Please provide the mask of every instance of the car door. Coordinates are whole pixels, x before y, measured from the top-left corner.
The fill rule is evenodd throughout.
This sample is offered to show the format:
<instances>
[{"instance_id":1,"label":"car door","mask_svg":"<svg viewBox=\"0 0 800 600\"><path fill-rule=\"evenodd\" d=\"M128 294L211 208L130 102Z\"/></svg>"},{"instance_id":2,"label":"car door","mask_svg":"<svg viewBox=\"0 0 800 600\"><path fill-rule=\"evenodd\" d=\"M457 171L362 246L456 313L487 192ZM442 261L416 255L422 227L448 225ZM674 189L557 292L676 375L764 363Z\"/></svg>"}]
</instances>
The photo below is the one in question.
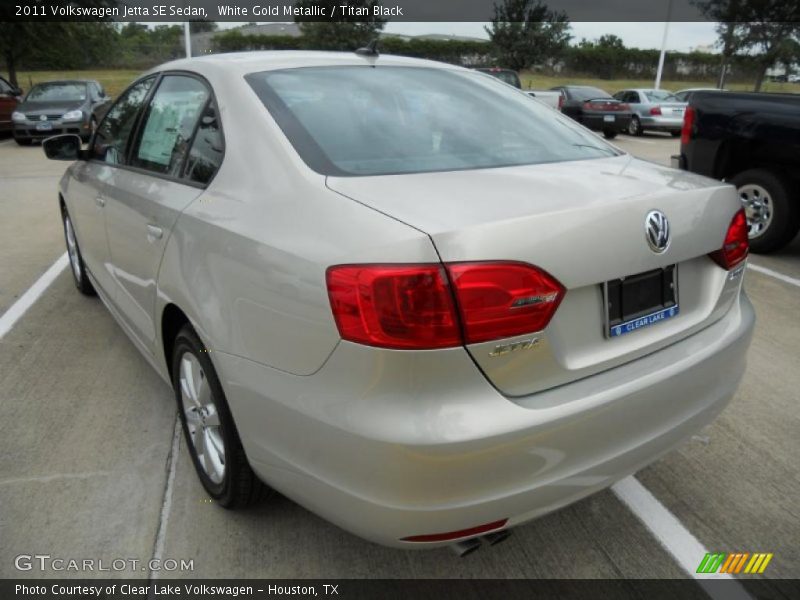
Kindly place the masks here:
<instances>
[{"instance_id":1,"label":"car door","mask_svg":"<svg viewBox=\"0 0 800 600\"><path fill-rule=\"evenodd\" d=\"M13 93L14 91L13 87L4 79L0 77L0 130L7 130L11 128L12 122L11 116L17 105L17 100Z\"/></svg>"},{"instance_id":2,"label":"car door","mask_svg":"<svg viewBox=\"0 0 800 600\"><path fill-rule=\"evenodd\" d=\"M89 160L77 162L72 168L72 174L67 191L66 203L78 240L85 266L108 301L112 299L114 288L110 267L110 254L106 233L105 210L108 184L114 173L124 161L125 154L139 114L155 81L156 77L150 77L136 83L123 93L100 124L89 152Z\"/></svg>"},{"instance_id":3,"label":"car door","mask_svg":"<svg viewBox=\"0 0 800 600\"><path fill-rule=\"evenodd\" d=\"M124 169L116 169L109 177L106 219L115 289L114 301L126 326L147 351L153 353L156 336L154 313L158 269L171 230L179 214L202 192L202 185L182 178L188 152L198 123L211 97L209 86L202 79L186 74L168 74L162 76L140 120Z\"/></svg>"},{"instance_id":4,"label":"car door","mask_svg":"<svg viewBox=\"0 0 800 600\"><path fill-rule=\"evenodd\" d=\"M624 101L630 106L632 111L637 114L641 114L642 112L641 100L640 93L636 91L627 91Z\"/></svg>"}]
</instances>

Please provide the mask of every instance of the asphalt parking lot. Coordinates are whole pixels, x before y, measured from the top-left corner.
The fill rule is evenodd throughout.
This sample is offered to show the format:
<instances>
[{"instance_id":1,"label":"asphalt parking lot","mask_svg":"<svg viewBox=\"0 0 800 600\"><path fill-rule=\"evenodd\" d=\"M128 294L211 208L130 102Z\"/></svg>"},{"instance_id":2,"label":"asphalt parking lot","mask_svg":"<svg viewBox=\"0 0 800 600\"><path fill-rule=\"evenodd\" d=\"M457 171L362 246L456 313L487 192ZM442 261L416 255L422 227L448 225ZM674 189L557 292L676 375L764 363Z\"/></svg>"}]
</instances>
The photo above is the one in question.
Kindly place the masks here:
<instances>
[{"instance_id":1,"label":"asphalt parking lot","mask_svg":"<svg viewBox=\"0 0 800 600\"><path fill-rule=\"evenodd\" d=\"M382 548L349 535L278 495L242 512L229 512L209 502L194 473L182 439L175 436L176 415L172 393L144 361L99 301L78 295L68 270L55 190L65 163L47 162L39 146L21 148L8 138L0 141L0 411L0 577L85 576L92 573L16 571L15 556L36 553L67 558L193 559L194 570L167 576L297 578L474 578L681 578L709 552L770 552L775 554L764 575L739 575L746 588L765 578L800 578L800 321L800 237L778 255L752 257L745 285L759 317L743 383L732 403L714 424L624 484L517 529L507 542L460 559L446 548L422 553ZM614 143L632 154L667 165L679 142L667 136L647 135L638 139L621 135ZM149 573L122 571L95 575L144 577Z\"/></svg>"}]
</instances>

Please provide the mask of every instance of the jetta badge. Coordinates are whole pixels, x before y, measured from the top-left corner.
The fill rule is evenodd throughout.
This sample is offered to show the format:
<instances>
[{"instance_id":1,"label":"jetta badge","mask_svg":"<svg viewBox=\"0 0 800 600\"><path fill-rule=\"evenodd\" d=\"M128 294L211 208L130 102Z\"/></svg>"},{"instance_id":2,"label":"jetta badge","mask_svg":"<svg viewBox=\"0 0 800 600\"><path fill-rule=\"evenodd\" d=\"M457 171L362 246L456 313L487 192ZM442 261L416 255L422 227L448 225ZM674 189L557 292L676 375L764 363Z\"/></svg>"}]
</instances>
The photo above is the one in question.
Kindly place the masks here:
<instances>
[{"instance_id":1,"label":"jetta badge","mask_svg":"<svg viewBox=\"0 0 800 600\"><path fill-rule=\"evenodd\" d=\"M652 210L647 215L645 221L645 236L649 246L653 252L660 254L666 251L670 243L670 229L667 217L660 210Z\"/></svg>"}]
</instances>

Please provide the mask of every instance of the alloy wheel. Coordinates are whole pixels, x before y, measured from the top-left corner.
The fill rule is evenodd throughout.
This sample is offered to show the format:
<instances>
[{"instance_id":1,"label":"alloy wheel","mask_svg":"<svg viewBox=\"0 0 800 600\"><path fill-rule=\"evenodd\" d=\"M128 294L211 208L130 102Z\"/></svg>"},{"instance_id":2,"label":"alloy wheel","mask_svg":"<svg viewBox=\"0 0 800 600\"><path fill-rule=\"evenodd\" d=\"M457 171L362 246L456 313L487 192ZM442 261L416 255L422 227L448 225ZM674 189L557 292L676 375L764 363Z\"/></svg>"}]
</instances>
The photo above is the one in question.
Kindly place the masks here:
<instances>
[{"instance_id":1,"label":"alloy wheel","mask_svg":"<svg viewBox=\"0 0 800 600\"><path fill-rule=\"evenodd\" d=\"M182 406L190 439L200 466L211 481L216 484L221 483L225 477L226 463L226 450L221 428L219 414L208 379L197 357L190 352L186 352L181 356L179 377Z\"/></svg>"},{"instance_id":2,"label":"alloy wheel","mask_svg":"<svg viewBox=\"0 0 800 600\"><path fill-rule=\"evenodd\" d=\"M68 253L70 264L74 275L77 281L81 281L82 270L77 243L72 225L69 216L64 216L64 222Z\"/></svg>"}]
</instances>

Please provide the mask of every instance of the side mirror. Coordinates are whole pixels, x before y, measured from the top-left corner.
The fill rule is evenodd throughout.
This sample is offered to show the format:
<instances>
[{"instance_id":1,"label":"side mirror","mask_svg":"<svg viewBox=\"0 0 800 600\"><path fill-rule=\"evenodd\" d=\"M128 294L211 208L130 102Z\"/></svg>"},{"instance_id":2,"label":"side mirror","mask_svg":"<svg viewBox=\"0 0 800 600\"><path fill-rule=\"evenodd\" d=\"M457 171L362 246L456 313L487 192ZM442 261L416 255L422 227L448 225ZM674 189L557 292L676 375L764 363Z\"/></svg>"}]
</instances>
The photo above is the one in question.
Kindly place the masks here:
<instances>
[{"instance_id":1,"label":"side mirror","mask_svg":"<svg viewBox=\"0 0 800 600\"><path fill-rule=\"evenodd\" d=\"M51 137L42 142L42 146L47 158L55 160L62 160L69 161L82 160L86 158L86 154L81 148L81 140L78 135L70 134L64 134Z\"/></svg>"},{"instance_id":2,"label":"side mirror","mask_svg":"<svg viewBox=\"0 0 800 600\"><path fill-rule=\"evenodd\" d=\"M15 96L20 97L24 95L24 91L22 88L18 87L13 89L12 89L11 93Z\"/></svg>"}]
</instances>

